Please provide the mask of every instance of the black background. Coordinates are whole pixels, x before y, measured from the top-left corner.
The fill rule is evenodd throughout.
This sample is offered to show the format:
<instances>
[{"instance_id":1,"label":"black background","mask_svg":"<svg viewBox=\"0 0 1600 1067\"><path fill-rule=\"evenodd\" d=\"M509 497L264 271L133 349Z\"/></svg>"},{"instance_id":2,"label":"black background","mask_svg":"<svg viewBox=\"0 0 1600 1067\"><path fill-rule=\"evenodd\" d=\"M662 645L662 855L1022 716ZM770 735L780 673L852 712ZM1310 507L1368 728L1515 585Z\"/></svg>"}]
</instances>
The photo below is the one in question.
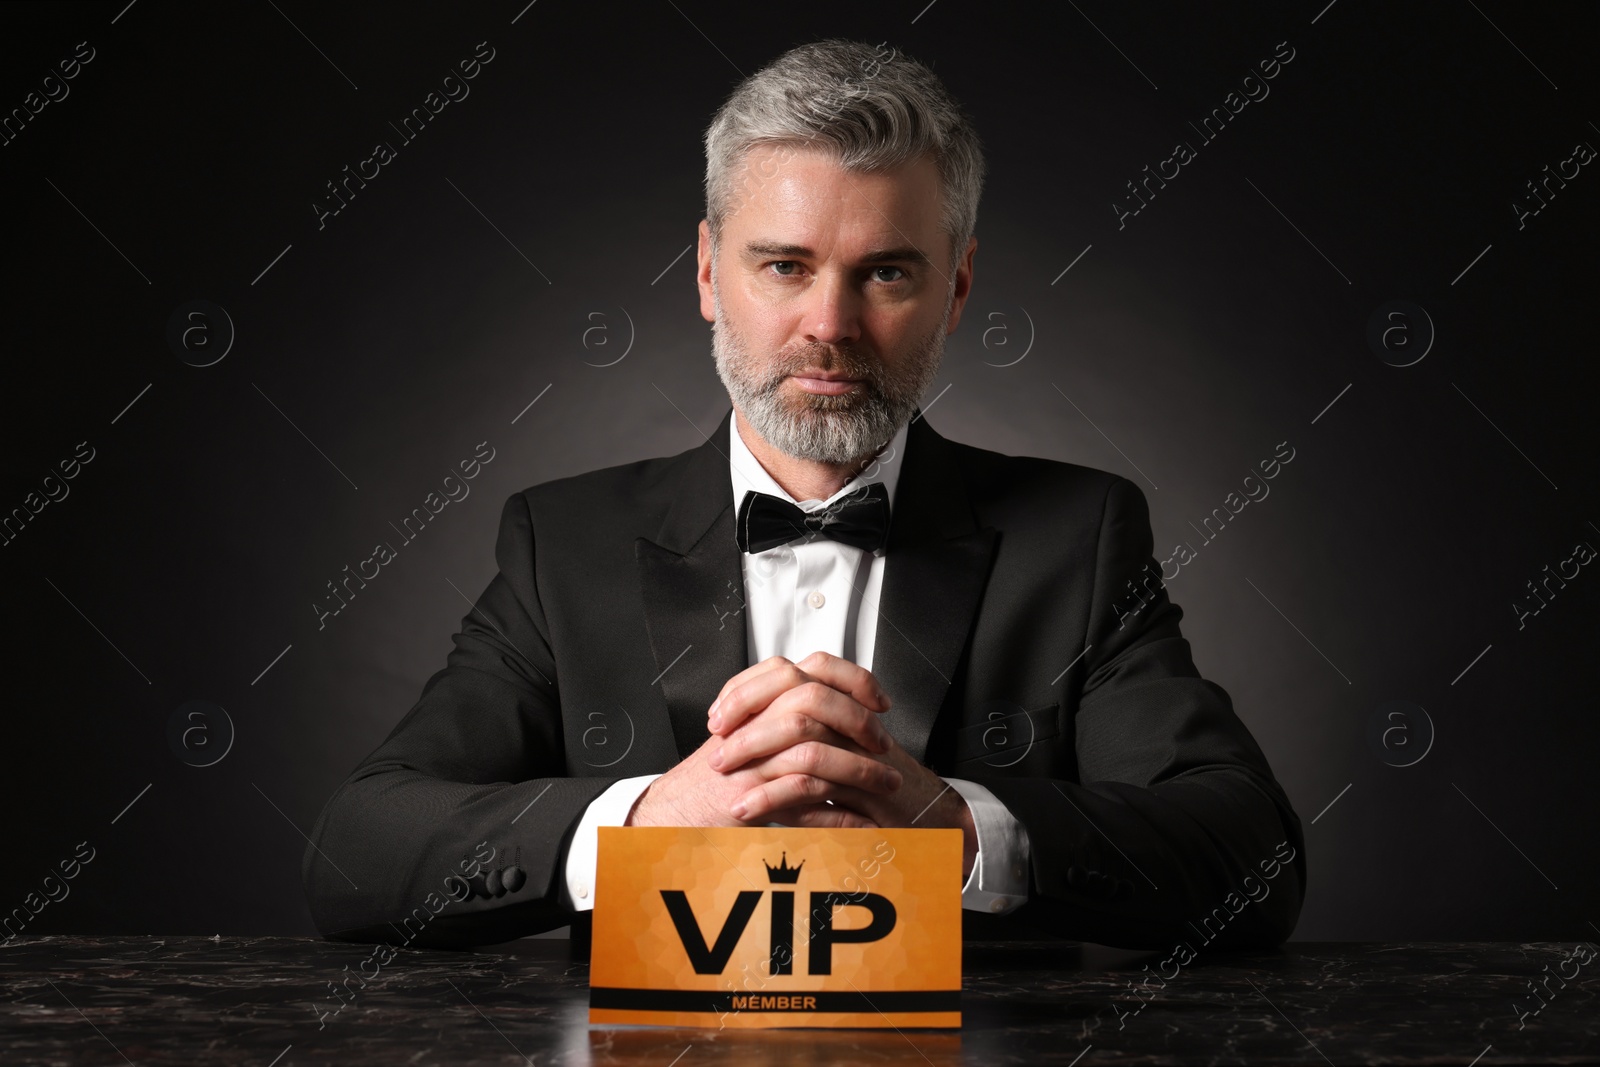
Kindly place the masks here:
<instances>
[{"instance_id":1,"label":"black background","mask_svg":"<svg viewBox=\"0 0 1600 1067\"><path fill-rule=\"evenodd\" d=\"M27 933L312 933L298 879L304 836L332 789L408 710L493 568L495 523L506 495L550 478L697 446L726 410L685 250L703 213L701 132L733 84L794 44L829 35L888 42L933 66L974 117L989 158L972 299L924 407L947 438L1112 469L1145 488L1160 556L1186 540L1200 551L1169 585L1202 672L1228 689L1307 825L1310 887L1296 938L1592 938L1600 913L1594 668L1600 577L1588 566L1520 629L1511 603L1582 540L1600 548L1592 330L1600 175L1590 163L1520 228L1512 204L1581 142L1597 146L1593 5L1410 3L1107 4L880 4L566 3L195 5L115 2L0 7L0 108L9 113L85 40L96 56L0 153L5 194L2 512L9 514L84 440L96 457L0 551L6 619L4 912L85 840L98 855ZM312 603L485 440L496 458L347 608L320 629ZM173 312L196 298L224 307L238 334L220 363L190 367L166 341ZM1438 336L1420 363L1392 367L1366 342L1369 318L1400 298L1425 307ZM168 745L168 720L191 699L223 707L237 734L224 760L193 768ZM1295 57L1212 143L1189 130L1282 41ZM1212 544L1192 529L1285 440L1296 457ZM391 129L482 42L495 58L410 144ZM1113 205L1181 139L1198 146L1196 159L1119 229ZM398 156L320 230L312 204L383 140ZM1390 767L1368 736L1395 699L1428 711L1397 736L1421 762Z\"/></svg>"}]
</instances>

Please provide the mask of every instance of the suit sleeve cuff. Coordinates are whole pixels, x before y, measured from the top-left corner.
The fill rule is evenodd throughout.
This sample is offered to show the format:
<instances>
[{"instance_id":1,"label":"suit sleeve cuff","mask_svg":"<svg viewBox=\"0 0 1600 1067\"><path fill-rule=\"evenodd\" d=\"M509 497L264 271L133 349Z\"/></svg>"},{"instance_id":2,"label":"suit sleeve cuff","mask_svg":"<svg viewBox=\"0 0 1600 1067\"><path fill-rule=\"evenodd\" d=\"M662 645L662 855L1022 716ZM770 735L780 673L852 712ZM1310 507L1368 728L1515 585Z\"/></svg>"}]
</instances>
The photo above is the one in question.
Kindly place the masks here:
<instances>
[{"instance_id":1,"label":"suit sleeve cuff","mask_svg":"<svg viewBox=\"0 0 1600 1067\"><path fill-rule=\"evenodd\" d=\"M996 914L1006 914L1021 906L1028 899L1029 843L1026 830L998 798L984 786L965 780L946 778L946 782L963 797L972 815L977 837L978 853L962 893L962 908Z\"/></svg>"},{"instance_id":2,"label":"suit sleeve cuff","mask_svg":"<svg viewBox=\"0 0 1600 1067\"><path fill-rule=\"evenodd\" d=\"M562 905L574 911L592 911L597 859L597 828L601 826L623 826L633 806L648 786L661 775L653 774L620 779L589 804L578 824L568 848L560 895Z\"/></svg>"}]
</instances>

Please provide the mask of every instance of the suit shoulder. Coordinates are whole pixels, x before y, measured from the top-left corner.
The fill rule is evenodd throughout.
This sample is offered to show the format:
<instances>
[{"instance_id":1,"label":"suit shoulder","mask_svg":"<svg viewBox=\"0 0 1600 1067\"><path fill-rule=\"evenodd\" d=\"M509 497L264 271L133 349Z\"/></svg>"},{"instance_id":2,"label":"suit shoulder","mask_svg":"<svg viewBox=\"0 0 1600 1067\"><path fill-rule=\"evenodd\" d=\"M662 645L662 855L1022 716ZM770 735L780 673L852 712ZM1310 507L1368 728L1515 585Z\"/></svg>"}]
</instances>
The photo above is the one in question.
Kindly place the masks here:
<instances>
[{"instance_id":1,"label":"suit shoulder","mask_svg":"<svg viewBox=\"0 0 1600 1067\"><path fill-rule=\"evenodd\" d=\"M635 510L657 499L664 506L670 499L670 488L680 467L694 449L673 455L649 457L546 480L523 489L519 493L536 513L559 509L613 505Z\"/></svg>"},{"instance_id":2,"label":"suit shoulder","mask_svg":"<svg viewBox=\"0 0 1600 1067\"><path fill-rule=\"evenodd\" d=\"M970 492L977 500L1024 497L1033 497L1059 505L1064 503L1081 509L1089 500L1098 505L1106 499L1116 484L1131 481L1119 474L1072 462L1029 455L1012 455L961 442L948 441L965 475Z\"/></svg>"}]
</instances>

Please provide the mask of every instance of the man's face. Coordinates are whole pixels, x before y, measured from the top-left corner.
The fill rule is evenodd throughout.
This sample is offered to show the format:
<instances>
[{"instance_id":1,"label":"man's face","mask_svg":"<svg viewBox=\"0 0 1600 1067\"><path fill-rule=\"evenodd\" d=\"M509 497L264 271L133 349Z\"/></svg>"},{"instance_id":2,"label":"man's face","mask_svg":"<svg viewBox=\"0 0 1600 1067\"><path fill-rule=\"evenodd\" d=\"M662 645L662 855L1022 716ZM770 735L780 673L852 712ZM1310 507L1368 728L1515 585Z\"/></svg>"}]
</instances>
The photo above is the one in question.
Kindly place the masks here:
<instances>
[{"instance_id":1,"label":"man's face","mask_svg":"<svg viewBox=\"0 0 1600 1067\"><path fill-rule=\"evenodd\" d=\"M713 323L713 346L718 372L735 407L762 438L786 454L839 465L874 455L910 417L937 372L946 335L955 330L971 284L974 238L951 274L949 237L940 229L941 193L936 165L926 158L896 170L869 174L846 172L823 151L761 145L746 153L713 263L707 221L700 224L699 271L702 316Z\"/></svg>"}]
</instances>

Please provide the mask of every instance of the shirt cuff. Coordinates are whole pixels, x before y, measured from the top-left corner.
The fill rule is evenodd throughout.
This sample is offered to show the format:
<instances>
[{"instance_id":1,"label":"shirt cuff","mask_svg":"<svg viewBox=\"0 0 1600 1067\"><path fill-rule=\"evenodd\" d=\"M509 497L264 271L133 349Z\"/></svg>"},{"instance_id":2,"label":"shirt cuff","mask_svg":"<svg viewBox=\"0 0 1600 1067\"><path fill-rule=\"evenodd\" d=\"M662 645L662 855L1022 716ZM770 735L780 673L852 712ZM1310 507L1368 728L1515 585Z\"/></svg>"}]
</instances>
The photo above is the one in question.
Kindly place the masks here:
<instances>
[{"instance_id":1,"label":"shirt cuff","mask_svg":"<svg viewBox=\"0 0 1600 1067\"><path fill-rule=\"evenodd\" d=\"M981 911L993 914L1005 914L1015 910L1028 900L1029 842L1025 828L986 787L970 781L946 778L946 782L963 797L972 815L976 831L978 853L962 893L962 909Z\"/></svg>"},{"instance_id":2,"label":"shirt cuff","mask_svg":"<svg viewBox=\"0 0 1600 1067\"><path fill-rule=\"evenodd\" d=\"M597 828L601 826L623 826L637 800L659 774L619 779L588 805L569 844L565 864L565 873L560 892L561 904L574 911L587 911L593 908L598 839Z\"/></svg>"}]
</instances>

